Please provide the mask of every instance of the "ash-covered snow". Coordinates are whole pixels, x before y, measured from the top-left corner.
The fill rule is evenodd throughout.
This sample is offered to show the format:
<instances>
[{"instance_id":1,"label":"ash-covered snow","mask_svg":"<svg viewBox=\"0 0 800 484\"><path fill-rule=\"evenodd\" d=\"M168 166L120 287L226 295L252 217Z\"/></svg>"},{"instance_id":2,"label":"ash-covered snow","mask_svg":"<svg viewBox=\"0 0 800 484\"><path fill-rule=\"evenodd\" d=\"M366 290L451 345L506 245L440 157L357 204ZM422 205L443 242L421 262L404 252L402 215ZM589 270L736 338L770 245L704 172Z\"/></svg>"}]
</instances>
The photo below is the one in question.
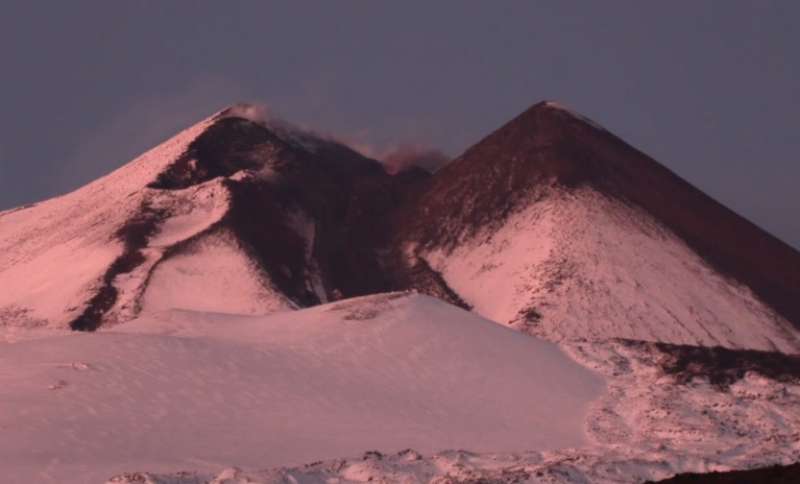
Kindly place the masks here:
<instances>
[{"instance_id":1,"label":"ash-covered snow","mask_svg":"<svg viewBox=\"0 0 800 484\"><path fill-rule=\"evenodd\" d=\"M475 311L488 318L554 341L578 338L597 340L616 338L795 352L800 351L800 333L762 302L746 287L722 276L710 267L681 240L642 211L610 200L589 189L569 191L552 190L513 214L498 227L491 227L463 241L453 250L417 251Z\"/></svg>"}]
</instances>

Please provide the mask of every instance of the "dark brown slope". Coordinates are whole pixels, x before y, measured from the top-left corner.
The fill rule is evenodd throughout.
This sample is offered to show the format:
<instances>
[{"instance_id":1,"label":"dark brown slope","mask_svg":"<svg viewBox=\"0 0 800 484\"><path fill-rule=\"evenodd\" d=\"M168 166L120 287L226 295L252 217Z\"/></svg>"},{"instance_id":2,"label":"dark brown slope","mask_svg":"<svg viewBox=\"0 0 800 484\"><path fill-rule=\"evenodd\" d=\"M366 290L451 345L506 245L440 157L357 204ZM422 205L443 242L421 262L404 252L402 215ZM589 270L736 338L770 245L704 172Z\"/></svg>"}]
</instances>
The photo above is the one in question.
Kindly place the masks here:
<instances>
[{"instance_id":1,"label":"dark brown slope","mask_svg":"<svg viewBox=\"0 0 800 484\"><path fill-rule=\"evenodd\" d=\"M759 297L800 329L800 253L711 198L651 158L610 133L551 103L542 102L535 105L469 149L460 157L436 173L411 203L397 216L403 231L398 238L433 245L452 245L458 235L501 220L520 203L538 195L544 186L556 185L569 189L589 187L617 200L640 207L679 236L714 268L750 287Z\"/></svg>"},{"instance_id":2,"label":"dark brown slope","mask_svg":"<svg viewBox=\"0 0 800 484\"><path fill-rule=\"evenodd\" d=\"M229 117L224 113L149 187L167 190L185 188L219 176L228 177L241 170L249 170L249 176L224 179L232 197L231 208L219 225L232 231L282 293L302 307L322 303L309 278L311 272L319 273L326 300L394 290L397 286L384 269L380 249L387 245L389 212L400 205L408 186L427 176L424 172L412 171L396 176L388 175L380 163L365 157L339 143L311 136L304 141L283 137L268 126L238 117ZM301 213L313 227L313 247L306 247L305 237L298 231L296 213Z\"/></svg>"}]
</instances>

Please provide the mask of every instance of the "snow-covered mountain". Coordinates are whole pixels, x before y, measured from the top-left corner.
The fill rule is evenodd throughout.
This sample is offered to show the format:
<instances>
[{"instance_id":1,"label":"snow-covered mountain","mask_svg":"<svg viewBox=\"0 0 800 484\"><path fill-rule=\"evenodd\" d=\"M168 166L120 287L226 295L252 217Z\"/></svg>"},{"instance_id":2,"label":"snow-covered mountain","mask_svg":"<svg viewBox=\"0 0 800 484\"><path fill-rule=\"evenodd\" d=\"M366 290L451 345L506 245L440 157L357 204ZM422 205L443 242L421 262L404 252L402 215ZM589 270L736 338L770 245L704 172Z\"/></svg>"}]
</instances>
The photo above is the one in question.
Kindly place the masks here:
<instances>
[{"instance_id":1,"label":"snow-covered mountain","mask_svg":"<svg viewBox=\"0 0 800 484\"><path fill-rule=\"evenodd\" d=\"M413 172L394 177L387 175L379 164L338 143L286 126L247 119L247 111L235 106L198 123L112 173L72 193L36 204L0 213L0 320L5 327L49 326L88 330L129 320L143 311L173 308L241 313L260 313L327 302L334 295L368 294L390 289L378 269L374 251L368 248L382 235L375 220L386 208L397 204L398 188L414 178Z\"/></svg>"},{"instance_id":2,"label":"snow-covered mountain","mask_svg":"<svg viewBox=\"0 0 800 484\"><path fill-rule=\"evenodd\" d=\"M198 123L114 172L70 194L0 214L0 317L5 327L46 325L86 330L127 321L144 312L173 308L255 314L392 290L416 289L471 309L488 318L553 340L625 338L667 342L800 351L800 254L722 206L596 124L552 102L536 104L433 175L417 169L389 176L379 164L332 140L280 123L254 119L248 107L234 106Z\"/></svg>"},{"instance_id":3,"label":"snow-covered mountain","mask_svg":"<svg viewBox=\"0 0 800 484\"><path fill-rule=\"evenodd\" d=\"M655 341L788 351L800 351L800 254L707 196L653 160L585 118L551 102L537 104L484 139L434 175L416 199L402 213L400 244L409 263L432 268L464 303L486 317L553 340L582 338L597 339L616 337Z\"/></svg>"},{"instance_id":4,"label":"snow-covered mountain","mask_svg":"<svg viewBox=\"0 0 800 484\"><path fill-rule=\"evenodd\" d=\"M397 173L330 138L259 116L256 109L241 104L216 113L120 168L73 193L0 213L0 482L110 482L120 483L327 482L638 482L689 473L798 462L800 456L800 254L715 201L595 123L556 104L536 104L435 173L413 168Z\"/></svg>"}]
</instances>

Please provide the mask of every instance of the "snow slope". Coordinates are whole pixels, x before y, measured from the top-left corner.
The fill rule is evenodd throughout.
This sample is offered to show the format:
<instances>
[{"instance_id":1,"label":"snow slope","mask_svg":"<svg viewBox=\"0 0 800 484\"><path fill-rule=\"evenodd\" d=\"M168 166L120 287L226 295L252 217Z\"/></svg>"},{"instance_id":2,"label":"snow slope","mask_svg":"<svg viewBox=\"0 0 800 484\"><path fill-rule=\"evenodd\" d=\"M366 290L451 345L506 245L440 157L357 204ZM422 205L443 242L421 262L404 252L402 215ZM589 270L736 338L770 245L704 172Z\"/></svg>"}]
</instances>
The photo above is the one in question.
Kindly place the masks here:
<instances>
[{"instance_id":1,"label":"snow slope","mask_svg":"<svg viewBox=\"0 0 800 484\"><path fill-rule=\"evenodd\" d=\"M417 295L389 294L342 301L305 310L258 317L176 311L139 319L97 333L50 337L0 345L0 458L3 482L98 482L132 468L171 473L186 468L209 472L231 465L254 467L285 465L358 454L370 448L396 452L411 446L427 453L453 448L508 452L519 449L551 449L585 444L584 422L589 403L603 393L603 379L575 363L553 344L523 335L431 298Z\"/></svg>"},{"instance_id":2,"label":"snow slope","mask_svg":"<svg viewBox=\"0 0 800 484\"><path fill-rule=\"evenodd\" d=\"M487 318L551 340L587 338L593 340L616 338L796 352L800 350L800 333L743 285L718 273L676 236L643 211L614 201L590 189L566 190L549 188L496 226L490 226L460 241L454 248L422 250L417 254L442 275L447 284L478 313Z\"/></svg>"},{"instance_id":3,"label":"snow slope","mask_svg":"<svg viewBox=\"0 0 800 484\"><path fill-rule=\"evenodd\" d=\"M0 319L0 339L8 339L21 328L31 327L92 329L100 324L113 324L130 320L142 311L177 307L251 313L263 313L291 307L292 303L278 293L241 243L229 232L215 229L231 208L231 192L221 175L181 189L156 189L153 185L219 117L214 115L185 130L115 171L71 193L30 206L0 213ZM146 291L150 282L156 282L158 291ZM185 246L190 246L194 253L182 254Z\"/></svg>"},{"instance_id":4,"label":"snow slope","mask_svg":"<svg viewBox=\"0 0 800 484\"><path fill-rule=\"evenodd\" d=\"M209 125L212 120L206 119L182 132L119 169L69 194L15 210L0 212L0 293L0 326L20 326L43 325L64 327L82 312L109 266L124 252L124 244L116 235L129 219L138 214L150 195L144 187L185 150L189 143Z\"/></svg>"},{"instance_id":5,"label":"snow slope","mask_svg":"<svg viewBox=\"0 0 800 484\"><path fill-rule=\"evenodd\" d=\"M190 471L181 473L133 472L116 476L109 483L186 484L211 483L313 484L374 482L452 484L473 483L552 483L633 484L668 478L678 473L724 471L798 462L800 455L800 359L793 359L792 379L773 378L751 370L725 387L714 385L701 376L682 383L664 371L665 352L656 349L655 345L622 341L569 343L563 348L580 363L601 373L607 381L607 391L590 405L587 421L587 441L579 447L548 450L527 450L522 448L506 453L485 453L456 449L431 454L414 450L367 452L299 466L248 468L222 468L214 472Z\"/></svg>"},{"instance_id":6,"label":"snow slope","mask_svg":"<svg viewBox=\"0 0 800 484\"><path fill-rule=\"evenodd\" d=\"M190 242L185 250L163 261L151 272L142 296L141 313L145 313L176 309L244 314L268 313L292 307L292 303L271 287L269 280L252 262L241 248L234 237L225 230L218 230Z\"/></svg>"}]
</instances>

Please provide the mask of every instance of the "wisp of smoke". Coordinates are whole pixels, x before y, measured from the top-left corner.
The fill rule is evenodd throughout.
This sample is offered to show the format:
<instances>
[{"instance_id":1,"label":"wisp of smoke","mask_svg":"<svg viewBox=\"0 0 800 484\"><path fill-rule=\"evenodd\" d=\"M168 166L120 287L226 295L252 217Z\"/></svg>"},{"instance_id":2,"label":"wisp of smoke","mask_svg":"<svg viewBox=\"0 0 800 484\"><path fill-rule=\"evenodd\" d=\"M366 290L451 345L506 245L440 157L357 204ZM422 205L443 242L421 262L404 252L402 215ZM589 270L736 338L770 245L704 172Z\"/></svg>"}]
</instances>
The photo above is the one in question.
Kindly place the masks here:
<instances>
[{"instance_id":1,"label":"wisp of smoke","mask_svg":"<svg viewBox=\"0 0 800 484\"><path fill-rule=\"evenodd\" d=\"M386 171L390 174L396 174L414 167L421 168L431 173L436 171L450 161L449 157L439 150L423 147L416 145L405 145L389 150L379 159L384 165Z\"/></svg>"},{"instance_id":2,"label":"wisp of smoke","mask_svg":"<svg viewBox=\"0 0 800 484\"><path fill-rule=\"evenodd\" d=\"M306 127L292 123L277 115L265 104L239 103L220 113L220 118L242 118L261 125L267 128L280 137L287 138L291 138L296 141L301 140L310 141L315 140L329 142L339 142L334 136L322 133Z\"/></svg>"},{"instance_id":3,"label":"wisp of smoke","mask_svg":"<svg viewBox=\"0 0 800 484\"><path fill-rule=\"evenodd\" d=\"M305 141L309 144L313 144L314 140L344 145L370 158L376 159L382 163L386 172L393 175L415 167L420 168L432 173L451 160L441 151L416 144L409 144L379 149L367 143L360 143L344 137L327 133L323 133L293 124L274 114L266 104L239 103L221 113L221 117L238 117L260 124L272 130L281 137L290 137L299 141Z\"/></svg>"},{"instance_id":4,"label":"wisp of smoke","mask_svg":"<svg viewBox=\"0 0 800 484\"><path fill-rule=\"evenodd\" d=\"M255 123L265 125L271 117L269 108L264 104L238 103L225 110L222 114L222 117L236 117L246 119Z\"/></svg>"}]
</instances>

